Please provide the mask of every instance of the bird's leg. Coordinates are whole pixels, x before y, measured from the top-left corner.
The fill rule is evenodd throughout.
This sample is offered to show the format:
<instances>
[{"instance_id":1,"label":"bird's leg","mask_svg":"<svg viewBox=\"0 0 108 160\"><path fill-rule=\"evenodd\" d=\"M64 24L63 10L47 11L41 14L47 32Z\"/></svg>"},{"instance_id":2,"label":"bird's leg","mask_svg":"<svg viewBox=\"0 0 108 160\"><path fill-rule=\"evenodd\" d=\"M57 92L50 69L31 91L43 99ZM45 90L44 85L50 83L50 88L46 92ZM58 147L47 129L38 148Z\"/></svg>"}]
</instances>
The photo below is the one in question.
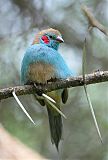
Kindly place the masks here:
<instances>
[{"instance_id":1,"label":"bird's leg","mask_svg":"<svg viewBox=\"0 0 108 160\"><path fill-rule=\"evenodd\" d=\"M38 85L39 87L41 85L42 86L44 84L40 83L35 82L35 84L33 81L33 85L36 89ZM38 91L36 94L39 96L42 96L42 91Z\"/></svg>"},{"instance_id":2,"label":"bird's leg","mask_svg":"<svg viewBox=\"0 0 108 160\"><path fill-rule=\"evenodd\" d=\"M54 82L58 81L57 80L57 78L55 77L51 77L51 79L47 80L47 83Z\"/></svg>"}]
</instances>

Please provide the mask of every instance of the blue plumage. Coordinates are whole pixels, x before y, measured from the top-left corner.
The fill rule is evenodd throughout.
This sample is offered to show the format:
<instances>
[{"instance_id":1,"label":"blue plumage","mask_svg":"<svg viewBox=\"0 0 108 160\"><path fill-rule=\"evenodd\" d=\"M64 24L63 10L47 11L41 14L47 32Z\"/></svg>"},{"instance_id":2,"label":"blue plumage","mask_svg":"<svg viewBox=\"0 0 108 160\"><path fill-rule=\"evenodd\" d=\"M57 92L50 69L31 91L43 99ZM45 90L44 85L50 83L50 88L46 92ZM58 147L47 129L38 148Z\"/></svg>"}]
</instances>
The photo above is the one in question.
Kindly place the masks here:
<instances>
[{"instance_id":1,"label":"blue plumage","mask_svg":"<svg viewBox=\"0 0 108 160\"><path fill-rule=\"evenodd\" d=\"M59 78L66 79L68 77L72 76L73 74L69 69L66 64L64 60L60 54L55 50L49 47L44 45L45 44L35 44L31 46L27 49L27 50L25 54L22 62L21 75L21 80L24 84L25 83L29 80L27 79L28 77L28 73L29 65L34 63L41 62L43 63L52 65L54 68L55 74L54 72L54 77Z\"/></svg>"}]
</instances>

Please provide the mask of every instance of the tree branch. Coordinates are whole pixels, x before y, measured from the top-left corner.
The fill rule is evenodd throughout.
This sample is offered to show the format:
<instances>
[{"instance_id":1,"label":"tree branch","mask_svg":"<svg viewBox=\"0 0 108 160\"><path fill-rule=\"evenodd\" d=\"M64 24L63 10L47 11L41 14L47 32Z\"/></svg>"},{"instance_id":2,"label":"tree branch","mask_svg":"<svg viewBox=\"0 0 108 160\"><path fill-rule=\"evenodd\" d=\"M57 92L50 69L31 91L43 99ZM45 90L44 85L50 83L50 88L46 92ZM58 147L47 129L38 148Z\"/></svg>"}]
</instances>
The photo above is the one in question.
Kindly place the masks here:
<instances>
[{"instance_id":1,"label":"tree branch","mask_svg":"<svg viewBox=\"0 0 108 160\"><path fill-rule=\"evenodd\" d=\"M107 36L108 36L108 29L99 22L93 15L90 11L90 10L87 6L83 5L82 6L82 10L84 11L85 15L88 19L89 23L89 28L94 27L96 27L97 28Z\"/></svg>"},{"instance_id":2,"label":"tree branch","mask_svg":"<svg viewBox=\"0 0 108 160\"><path fill-rule=\"evenodd\" d=\"M36 85L36 87L32 86L33 85L18 86L12 87L1 89L0 90L0 100L5 99L9 97L13 97L12 92L15 88L15 91L18 96L21 95L29 94L38 93L38 94L45 93L55 90L59 89L68 88L79 86L83 86L84 84L83 78L82 76L78 76L76 77L72 77L65 80L58 79L56 82L51 82L47 84L41 85ZM87 85L92 84L103 82L104 82L108 81L108 71L99 71L89 74L85 75L85 82Z\"/></svg>"}]
</instances>

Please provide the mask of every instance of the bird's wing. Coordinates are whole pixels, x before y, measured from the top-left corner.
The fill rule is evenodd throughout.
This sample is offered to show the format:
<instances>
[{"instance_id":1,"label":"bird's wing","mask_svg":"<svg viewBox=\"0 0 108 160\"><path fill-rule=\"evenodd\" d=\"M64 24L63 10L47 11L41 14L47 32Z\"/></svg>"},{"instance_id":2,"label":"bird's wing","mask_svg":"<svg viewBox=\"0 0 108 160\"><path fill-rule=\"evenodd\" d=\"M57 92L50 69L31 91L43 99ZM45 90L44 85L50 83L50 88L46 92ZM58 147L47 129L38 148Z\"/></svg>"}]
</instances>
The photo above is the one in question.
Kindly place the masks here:
<instances>
[{"instance_id":1,"label":"bird's wing","mask_svg":"<svg viewBox=\"0 0 108 160\"><path fill-rule=\"evenodd\" d=\"M67 102L68 96L68 90L69 89L65 88L62 93L61 95L62 101L64 104Z\"/></svg>"}]
</instances>

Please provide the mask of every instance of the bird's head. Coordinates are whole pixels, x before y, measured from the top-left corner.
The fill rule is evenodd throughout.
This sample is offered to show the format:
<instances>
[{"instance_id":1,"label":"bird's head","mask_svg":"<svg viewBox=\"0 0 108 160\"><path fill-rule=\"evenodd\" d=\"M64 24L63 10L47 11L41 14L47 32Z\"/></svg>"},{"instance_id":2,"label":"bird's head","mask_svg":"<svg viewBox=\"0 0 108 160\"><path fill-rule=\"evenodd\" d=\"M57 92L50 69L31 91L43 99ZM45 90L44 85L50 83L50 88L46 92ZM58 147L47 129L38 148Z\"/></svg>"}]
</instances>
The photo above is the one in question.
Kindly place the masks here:
<instances>
[{"instance_id":1,"label":"bird's head","mask_svg":"<svg viewBox=\"0 0 108 160\"><path fill-rule=\"evenodd\" d=\"M45 30L43 30L37 34L32 44L45 44L45 45L54 49L57 50L59 46L59 44L64 42L64 41L59 31L51 28Z\"/></svg>"}]
</instances>

